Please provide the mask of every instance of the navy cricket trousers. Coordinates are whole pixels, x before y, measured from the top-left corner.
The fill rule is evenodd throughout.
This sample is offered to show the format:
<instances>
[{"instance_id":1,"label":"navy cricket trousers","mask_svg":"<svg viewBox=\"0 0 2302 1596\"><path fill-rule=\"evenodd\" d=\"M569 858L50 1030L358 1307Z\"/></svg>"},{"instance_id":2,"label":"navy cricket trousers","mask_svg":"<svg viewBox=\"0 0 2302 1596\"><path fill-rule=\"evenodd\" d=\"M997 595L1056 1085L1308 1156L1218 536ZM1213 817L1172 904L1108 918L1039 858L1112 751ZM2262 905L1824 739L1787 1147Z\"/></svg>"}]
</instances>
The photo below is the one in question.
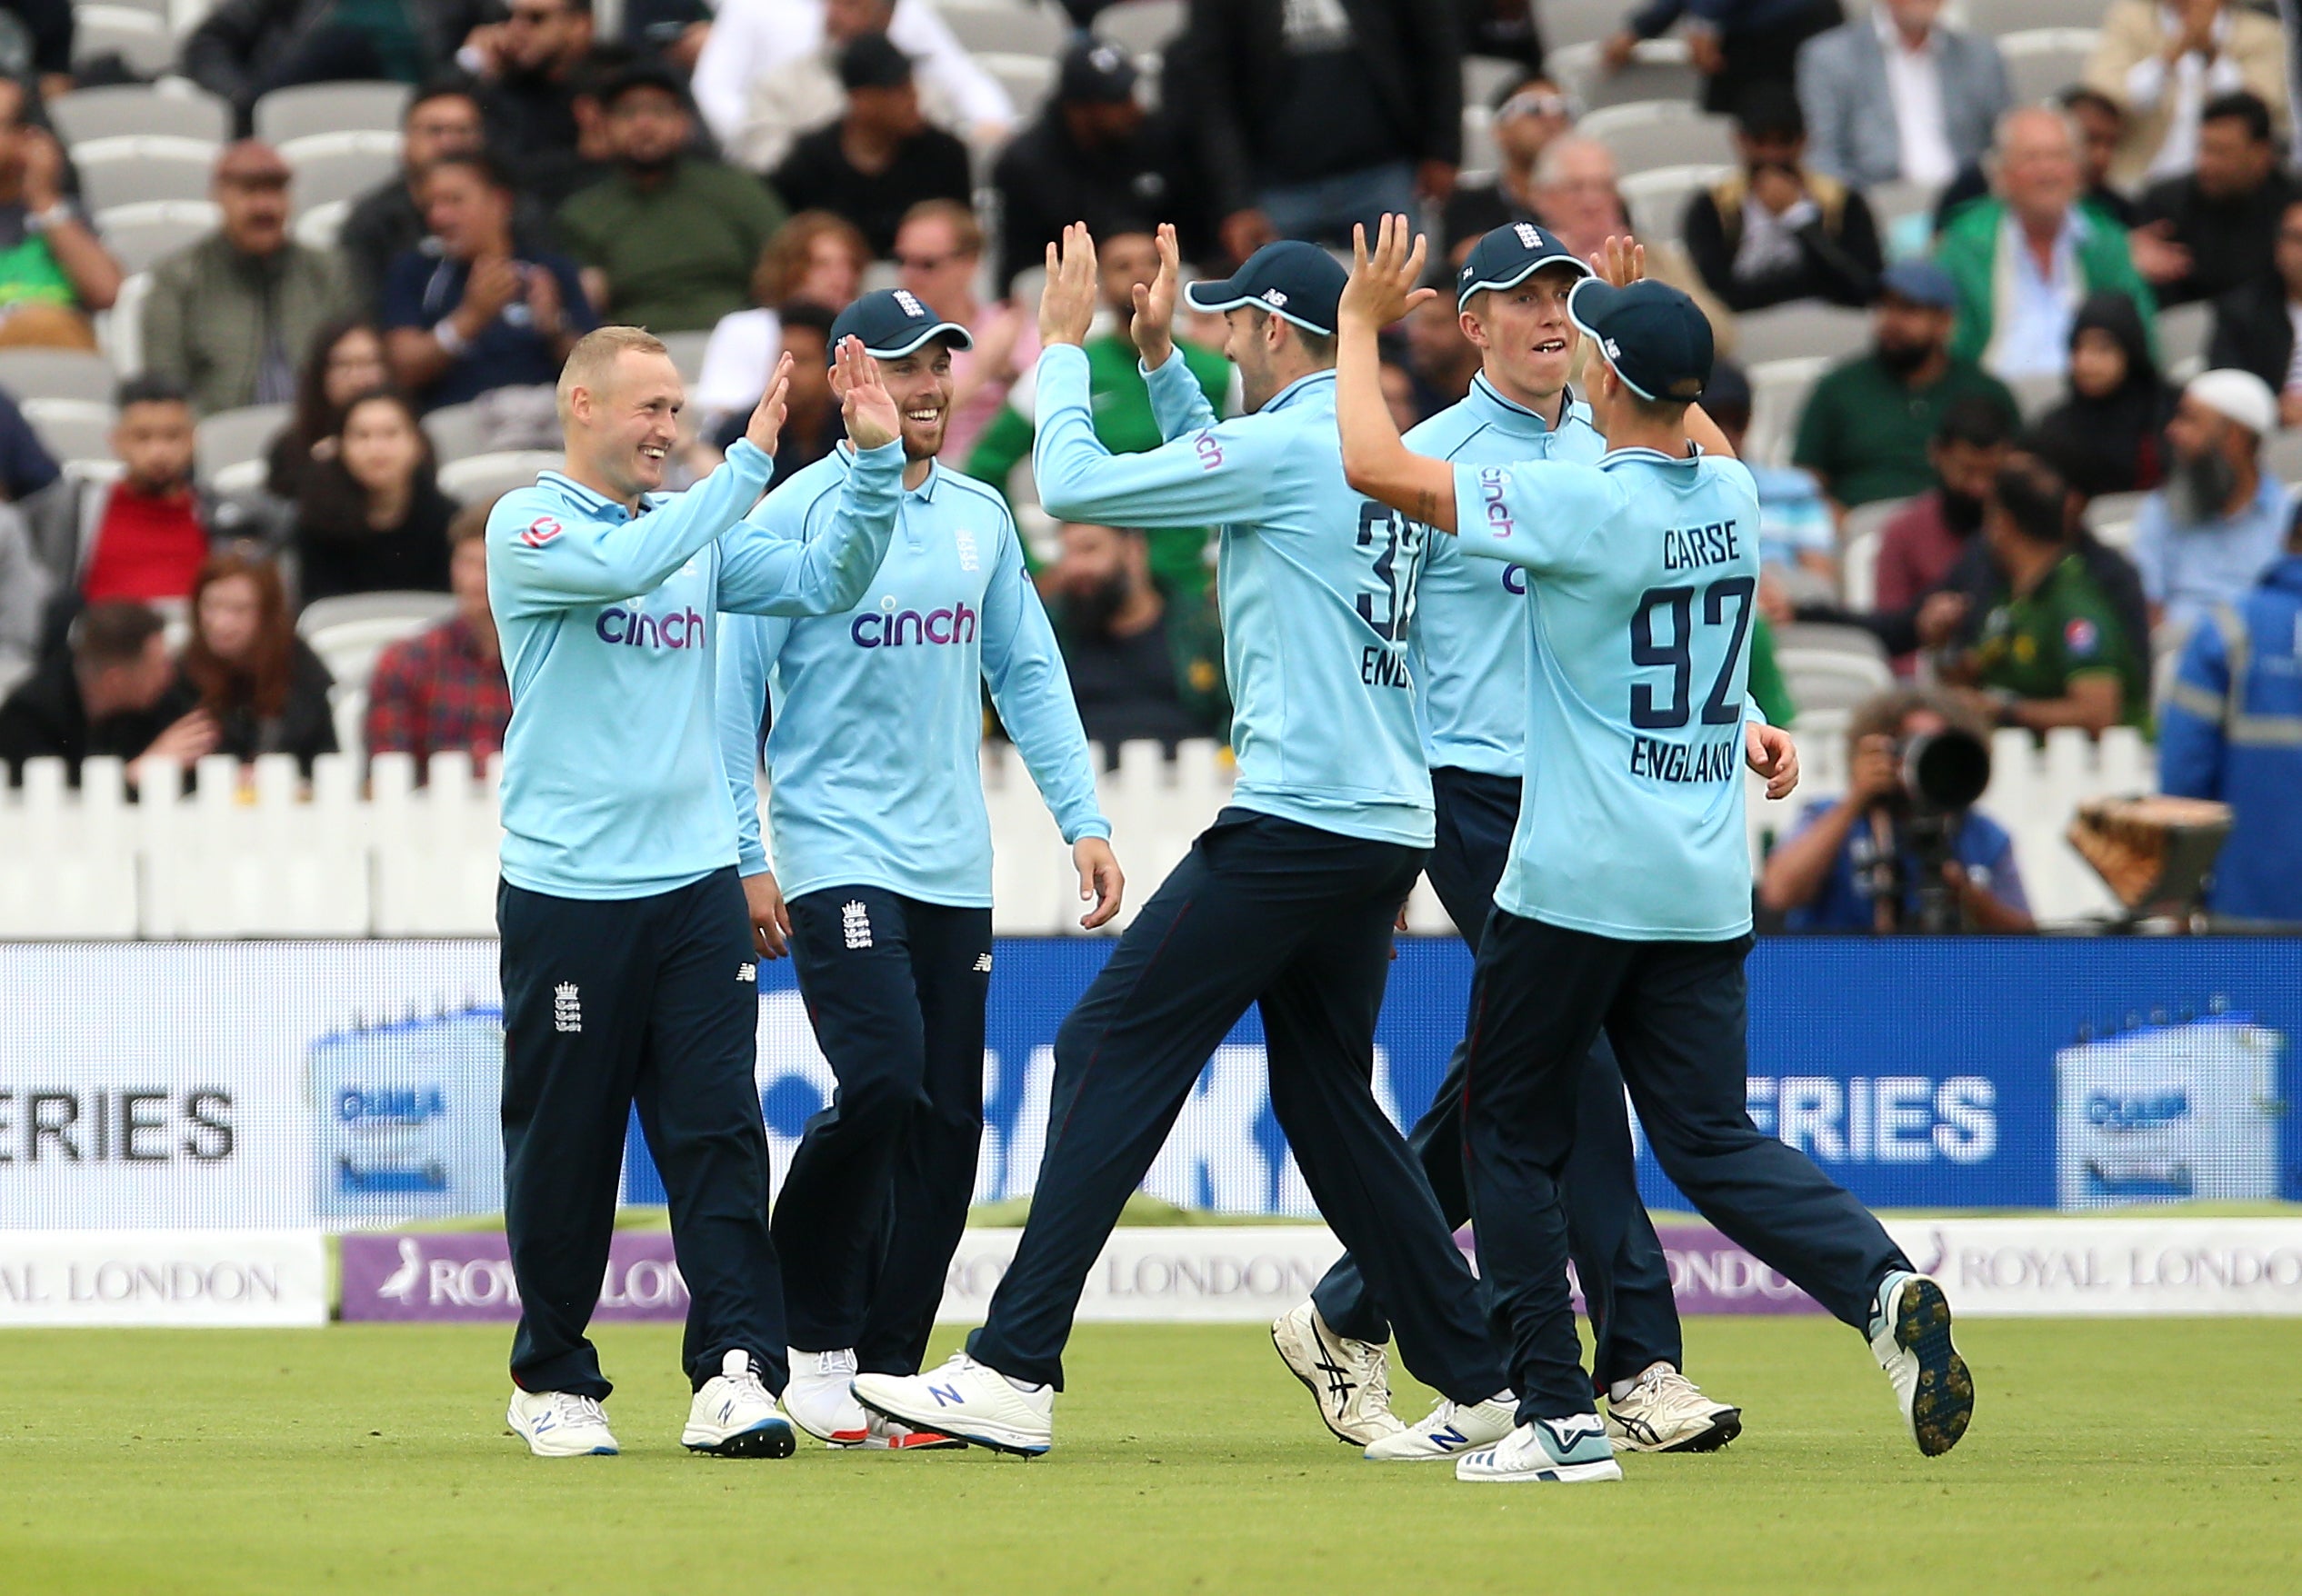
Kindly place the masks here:
<instances>
[{"instance_id":1,"label":"navy cricket trousers","mask_svg":"<svg viewBox=\"0 0 2302 1596\"><path fill-rule=\"evenodd\" d=\"M768 1156L754 1074L758 1007L751 929L738 878L732 866L674 891L634 900L572 900L500 884L497 903L506 1039L502 1116L505 1157L506 1231L522 1306L510 1366L520 1387L605 1398L612 1389L585 1333L604 1282L628 1121L634 1105L666 1189L677 1263L691 1295L682 1360L696 1389L718 1372L726 1350L748 1351L771 1389L781 1391L787 1369L780 1281L767 1222Z\"/></svg>"},{"instance_id":2,"label":"navy cricket trousers","mask_svg":"<svg viewBox=\"0 0 2302 1596\"><path fill-rule=\"evenodd\" d=\"M777 1198L772 1225L783 1271L791 1345L809 1352L854 1348L863 1372L916 1373L974 1192L982 1131L985 1016L992 945L990 910L926 903L876 887L840 885L791 899L792 958L817 1041L838 1082L834 1101L809 1121Z\"/></svg>"},{"instance_id":3,"label":"navy cricket trousers","mask_svg":"<svg viewBox=\"0 0 2302 1596\"><path fill-rule=\"evenodd\" d=\"M1586 1056L1577 1107L1578 1125L1564 1182L1570 1250L1596 1339L1592 1371L1596 1385L1631 1379L1656 1361L1683 1368L1682 1332L1664 1251L1639 1194L1623 1082L1612 1050L1602 1032ZM1516 778L1443 767L1431 772L1436 807L1436 842L1425 873L1474 954L1477 952L1518 816L1523 783ZM1461 1106L1466 1045L1457 1045L1429 1107L1407 1137L1449 1223L1460 1226L1472 1215L1464 1170ZM1380 1345L1390 1339L1389 1320L1348 1254L1331 1269L1313 1292L1321 1317L1337 1333ZM1508 1346L1511 1332L1497 1320L1498 1344Z\"/></svg>"},{"instance_id":4,"label":"navy cricket trousers","mask_svg":"<svg viewBox=\"0 0 2302 1596\"><path fill-rule=\"evenodd\" d=\"M1513 1336L1512 1367L1521 1421L1592 1411L1566 1280L1568 1231L1558 1188L1574 1150L1585 1057L1602 1028L1611 1041L1641 1122L1665 1172L1722 1232L1797 1284L1844 1322L1866 1329L1873 1293L1887 1271L1910 1265L1874 1216L1797 1151L1757 1129L1746 1111L1747 935L1722 943L1628 942L1568 930L1497 910L1490 919L1475 972L1466 1073L1465 1154L1483 1275Z\"/></svg>"},{"instance_id":5,"label":"navy cricket trousers","mask_svg":"<svg viewBox=\"0 0 2302 1596\"><path fill-rule=\"evenodd\" d=\"M1017 1379L1062 1384L1061 1356L1085 1280L1127 1200L1151 1165L1209 1055L1250 1003L1259 1005L1266 1033L1271 1103L1319 1209L1396 1315L1402 1360L1420 1378L1458 1401L1482 1401L1508 1383L1480 1311L1476 1283L1414 1158L1372 1092L1372 1042L1389 968L1391 924L1426 858L1423 849L1356 839L1236 808L1226 808L1151 898L1058 1033L1048 1138L1026 1231L970 1349L982 1362Z\"/></svg>"}]
</instances>

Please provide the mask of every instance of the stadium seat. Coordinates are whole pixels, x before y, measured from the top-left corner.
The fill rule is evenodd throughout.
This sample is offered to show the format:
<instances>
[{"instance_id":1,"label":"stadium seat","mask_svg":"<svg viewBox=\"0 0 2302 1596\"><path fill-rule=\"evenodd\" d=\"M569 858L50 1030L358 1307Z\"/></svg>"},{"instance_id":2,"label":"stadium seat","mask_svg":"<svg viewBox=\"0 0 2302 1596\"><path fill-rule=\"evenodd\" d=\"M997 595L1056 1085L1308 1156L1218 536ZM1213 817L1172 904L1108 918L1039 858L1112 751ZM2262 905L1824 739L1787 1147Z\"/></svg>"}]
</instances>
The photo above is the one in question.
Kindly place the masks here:
<instances>
[{"instance_id":1,"label":"stadium seat","mask_svg":"<svg viewBox=\"0 0 2302 1596\"><path fill-rule=\"evenodd\" d=\"M1473 105L1491 109L1496 95L1524 75L1525 66L1518 62L1476 55L1466 55L1462 67L1463 100L1466 108Z\"/></svg>"},{"instance_id":2,"label":"stadium seat","mask_svg":"<svg viewBox=\"0 0 2302 1596\"><path fill-rule=\"evenodd\" d=\"M1617 30L1631 9L1624 0L1540 0L1539 22L1546 49L1555 55L1563 48L1600 43Z\"/></svg>"},{"instance_id":3,"label":"stadium seat","mask_svg":"<svg viewBox=\"0 0 2302 1596\"><path fill-rule=\"evenodd\" d=\"M1616 105L1592 112L1577 124L1576 131L1604 143L1615 157L1618 173L1627 175L1673 166L1732 163L1736 158L1732 118L1705 115L1694 103L1663 101Z\"/></svg>"},{"instance_id":4,"label":"stadium seat","mask_svg":"<svg viewBox=\"0 0 2302 1596\"><path fill-rule=\"evenodd\" d=\"M282 145L280 152L295 170L291 198L297 215L328 203L353 202L400 173L400 134L395 130L354 129L303 135Z\"/></svg>"},{"instance_id":5,"label":"stadium seat","mask_svg":"<svg viewBox=\"0 0 2302 1596\"><path fill-rule=\"evenodd\" d=\"M299 209L291 226L292 234L297 243L313 249L331 250L335 247L344 224L353 206L349 199L338 199Z\"/></svg>"},{"instance_id":6,"label":"stadium seat","mask_svg":"<svg viewBox=\"0 0 2302 1596\"><path fill-rule=\"evenodd\" d=\"M167 24L151 11L125 5L77 5L73 7L73 59L77 67L116 54L133 73L147 79L170 71L176 55L176 45Z\"/></svg>"},{"instance_id":7,"label":"stadium seat","mask_svg":"<svg viewBox=\"0 0 2302 1596\"><path fill-rule=\"evenodd\" d=\"M1556 81L1587 109L1647 100L1694 101L1698 95L1701 81L1690 63L1685 42L1674 37L1641 42L1631 63L1617 74L1604 73L1596 43L1576 45L1550 53L1546 67Z\"/></svg>"},{"instance_id":8,"label":"stadium seat","mask_svg":"<svg viewBox=\"0 0 2302 1596\"><path fill-rule=\"evenodd\" d=\"M1647 240L1676 240L1680 235L1684 211L1690 195L1718 182L1731 168L1718 164L1657 167L1623 176L1617 186L1636 234Z\"/></svg>"},{"instance_id":9,"label":"stadium seat","mask_svg":"<svg viewBox=\"0 0 2302 1596\"><path fill-rule=\"evenodd\" d=\"M1998 40L2014 102L2019 105L2047 100L2079 82L2100 35L2097 27L2036 27L2001 35Z\"/></svg>"},{"instance_id":10,"label":"stadium seat","mask_svg":"<svg viewBox=\"0 0 2302 1596\"><path fill-rule=\"evenodd\" d=\"M1985 0L1967 5L1965 25L1976 32L2002 38L2014 33L2055 28L2098 27L2108 7L2109 0Z\"/></svg>"},{"instance_id":11,"label":"stadium seat","mask_svg":"<svg viewBox=\"0 0 2302 1596\"><path fill-rule=\"evenodd\" d=\"M998 80L1015 104L1019 124L1034 118L1053 90L1056 64L1048 56L1010 53L983 53L975 56L978 65Z\"/></svg>"},{"instance_id":12,"label":"stadium seat","mask_svg":"<svg viewBox=\"0 0 2302 1596\"><path fill-rule=\"evenodd\" d=\"M219 214L216 205L207 200L169 200L136 203L115 207L94 217L94 223L105 244L125 273L141 272L217 229Z\"/></svg>"},{"instance_id":13,"label":"stadium seat","mask_svg":"<svg viewBox=\"0 0 2302 1596\"><path fill-rule=\"evenodd\" d=\"M948 0L936 10L957 40L972 55L1002 53L1053 59L1061 54L1071 28L1067 17L1055 5L982 5L951 4Z\"/></svg>"},{"instance_id":14,"label":"stadium seat","mask_svg":"<svg viewBox=\"0 0 2302 1596\"><path fill-rule=\"evenodd\" d=\"M2210 343L2214 315L2211 303L2197 302L2159 310L2157 315L2157 346L2162 364L2171 379L2184 382L2204 369L2204 359Z\"/></svg>"},{"instance_id":15,"label":"stadium seat","mask_svg":"<svg viewBox=\"0 0 2302 1596\"><path fill-rule=\"evenodd\" d=\"M135 810L127 803L122 763L117 758L93 758L84 762L78 793L69 790L62 760L36 759L25 764L22 787L12 792L0 785L0 939L133 938L139 931L138 866Z\"/></svg>"},{"instance_id":16,"label":"stadium seat","mask_svg":"<svg viewBox=\"0 0 2302 1596\"><path fill-rule=\"evenodd\" d=\"M1807 356L1826 356L1837 361L1860 353L1867 347L1872 337L1868 312L1805 300L1743 314L1737 321L1737 357L1747 367L1767 362Z\"/></svg>"},{"instance_id":17,"label":"stadium seat","mask_svg":"<svg viewBox=\"0 0 2302 1596\"><path fill-rule=\"evenodd\" d=\"M1862 613L1873 609L1877 602L1877 565L1886 524L1907 507L1908 500L1888 500L1862 504L1847 512L1841 533L1840 584L1842 598L1849 608Z\"/></svg>"},{"instance_id":18,"label":"stadium seat","mask_svg":"<svg viewBox=\"0 0 2302 1596\"><path fill-rule=\"evenodd\" d=\"M195 429L196 472L204 481L230 465L262 460L272 441L288 423L293 407L285 403L246 406L217 413L199 420Z\"/></svg>"},{"instance_id":19,"label":"stadium seat","mask_svg":"<svg viewBox=\"0 0 2302 1596\"><path fill-rule=\"evenodd\" d=\"M410 89L396 83L349 82L300 85L273 90L255 102L253 121L256 135L278 146L311 135L365 130L396 131L400 126Z\"/></svg>"},{"instance_id":20,"label":"stadium seat","mask_svg":"<svg viewBox=\"0 0 2302 1596\"><path fill-rule=\"evenodd\" d=\"M99 347L120 379L140 374L143 369L141 336L143 306L152 289L152 279L148 271L131 274L124 281L113 306L96 318Z\"/></svg>"},{"instance_id":21,"label":"stadium seat","mask_svg":"<svg viewBox=\"0 0 2302 1596\"><path fill-rule=\"evenodd\" d=\"M131 135L95 139L75 147L72 156L80 179L82 201L93 215L128 204L160 201L195 201L207 198L219 146L211 143L170 135Z\"/></svg>"},{"instance_id":22,"label":"stadium seat","mask_svg":"<svg viewBox=\"0 0 2302 1596\"><path fill-rule=\"evenodd\" d=\"M1093 20L1093 31L1099 36L1120 43L1139 55L1163 52L1185 27L1187 8L1183 0L1124 0L1099 12ZM946 7L946 18L957 14Z\"/></svg>"},{"instance_id":23,"label":"stadium seat","mask_svg":"<svg viewBox=\"0 0 2302 1596\"><path fill-rule=\"evenodd\" d=\"M422 425L432 445L435 464L442 465L483 453L477 446L478 432L473 422L476 406L467 403L442 406L429 412L422 419Z\"/></svg>"},{"instance_id":24,"label":"stadium seat","mask_svg":"<svg viewBox=\"0 0 2302 1596\"><path fill-rule=\"evenodd\" d=\"M2016 398L2022 420L2033 423L2063 400L2067 391L2067 378L2063 373L2037 374L2008 379L2007 384Z\"/></svg>"},{"instance_id":25,"label":"stadium seat","mask_svg":"<svg viewBox=\"0 0 2302 1596\"><path fill-rule=\"evenodd\" d=\"M1466 98L1461 118L1462 157L1460 169L1463 174L1492 174L1500 166L1500 153L1492 135L1493 114L1491 108L1481 101Z\"/></svg>"},{"instance_id":26,"label":"stadium seat","mask_svg":"<svg viewBox=\"0 0 2302 1596\"><path fill-rule=\"evenodd\" d=\"M1787 464L1799 416L1815 384L1834 362L1829 356L1807 356L1762 362L1747 368L1753 394L1753 418L1746 442L1747 456L1762 464Z\"/></svg>"},{"instance_id":27,"label":"stadium seat","mask_svg":"<svg viewBox=\"0 0 2302 1596\"><path fill-rule=\"evenodd\" d=\"M542 451L498 451L469 456L446 464L439 471L439 485L444 493L462 504L487 500L515 488L531 485L543 470L558 469L564 462L560 453Z\"/></svg>"},{"instance_id":28,"label":"stadium seat","mask_svg":"<svg viewBox=\"0 0 2302 1596\"><path fill-rule=\"evenodd\" d=\"M379 592L316 600L306 605L295 623L299 633L326 664L339 689L365 688L377 655L392 643L422 633L454 613L455 602L451 594L427 592Z\"/></svg>"},{"instance_id":29,"label":"stadium seat","mask_svg":"<svg viewBox=\"0 0 2302 1596\"><path fill-rule=\"evenodd\" d=\"M52 456L58 460L108 458L112 453L110 439L117 414L109 400L99 401L67 398L25 398L20 403L23 414Z\"/></svg>"},{"instance_id":30,"label":"stadium seat","mask_svg":"<svg viewBox=\"0 0 2302 1596\"><path fill-rule=\"evenodd\" d=\"M658 334L683 379L691 384L699 378L705 351L710 336L709 330L694 330Z\"/></svg>"},{"instance_id":31,"label":"stadium seat","mask_svg":"<svg viewBox=\"0 0 2302 1596\"><path fill-rule=\"evenodd\" d=\"M134 135L167 135L218 145L231 135L230 107L222 99L179 80L171 87L134 85L96 87L72 92L50 103L47 111L59 137L69 148L95 138Z\"/></svg>"},{"instance_id":32,"label":"stadium seat","mask_svg":"<svg viewBox=\"0 0 2302 1596\"><path fill-rule=\"evenodd\" d=\"M1882 659L1837 649L1808 650L1778 645L1776 656L1794 703L1801 710L1851 710L1876 693L1894 686L1893 673Z\"/></svg>"},{"instance_id":33,"label":"stadium seat","mask_svg":"<svg viewBox=\"0 0 2302 1596\"><path fill-rule=\"evenodd\" d=\"M102 356L76 351L17 348L0 350L0 387L17 399L78 399L108 404L114 398L118 380Z\"/></svg>"},{"instance_id":34,"label":"stadium seat","mask_svg":"<svg viewBox=\"0 0 2302 1596\"><path fill-rule=\"evenodd\" d=\"M2302 482L2302 430L2287 430L2274 434L2266 444L2265 459L2268 470L2278 481L2291 485Z\"/></svg>"}]
</instances>

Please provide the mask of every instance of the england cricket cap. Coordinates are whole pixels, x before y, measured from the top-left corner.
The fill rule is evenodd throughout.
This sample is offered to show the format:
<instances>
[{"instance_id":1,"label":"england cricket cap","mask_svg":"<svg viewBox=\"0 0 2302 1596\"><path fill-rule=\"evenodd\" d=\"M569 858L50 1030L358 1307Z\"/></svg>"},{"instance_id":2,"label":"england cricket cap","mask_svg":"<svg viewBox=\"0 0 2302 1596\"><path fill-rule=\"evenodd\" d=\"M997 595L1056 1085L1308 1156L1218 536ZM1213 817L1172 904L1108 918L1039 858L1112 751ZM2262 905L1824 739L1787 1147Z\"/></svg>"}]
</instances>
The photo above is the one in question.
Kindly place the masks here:
<instances>
[{"instance_id":1,"label":"england cricket cap","mask_svg":"<svg viewBox=\"0 0 2302 1596\"><path fill-rule=\"evenodd\" d=\"M1687 294L1649 278L1618 288L1588 277L1574 286L1567 302L1569 320L1590 338L1631 391L1650 401L1691 402L1699 398L1711 374L1715 354L1713 334L1707 319Z\"/></svg>"},{"instance_id":2,"label":"england cricket cap","mask_svg":"<svg viewBox=\"0 0 2302 1596\"><path fill-rule=\"evenodd\" d=\"M860 338L867 353L879 359L896 359L909 354L939 336L958 351L972 348L972 335L964 325L941 319L907 290L896 289L867 292L838 314L831 327L827 348L827 364L836 361L839 347L849 334Z\"/></svg>"},{"instance_id":3,"label":"england cricket cap","mask_svg":"<svg viewBox=\"0 0 2302 1596\"><path fill-rule=\"evenodd\" d=\"M1458 308L1464 306L1474 294L1488 290L1506 290L1515 287L1538 270L1553 264L1566 264L1583 278L1591 275L1590 267L1553 234L1533 223L1515 223L1496 228L1484 234L1476 244L1457 274Z\"/></svg>"},{"instance_id":4,"label":"england cricket cap","mask_svg":"<svg viewBox=\"0 0 2302 1596\"><path fill-rule=\"evenodd\" d=\"M1230 278L1193 282L1184 291L1192 307L1212 314L1252 305L1323 336L1334 336L1337 325L1339 296L1348 278L1346 270L1325 250L1306 242L1286 240L1271 243L1256 251Z\"/></svg>"}]
</instances>

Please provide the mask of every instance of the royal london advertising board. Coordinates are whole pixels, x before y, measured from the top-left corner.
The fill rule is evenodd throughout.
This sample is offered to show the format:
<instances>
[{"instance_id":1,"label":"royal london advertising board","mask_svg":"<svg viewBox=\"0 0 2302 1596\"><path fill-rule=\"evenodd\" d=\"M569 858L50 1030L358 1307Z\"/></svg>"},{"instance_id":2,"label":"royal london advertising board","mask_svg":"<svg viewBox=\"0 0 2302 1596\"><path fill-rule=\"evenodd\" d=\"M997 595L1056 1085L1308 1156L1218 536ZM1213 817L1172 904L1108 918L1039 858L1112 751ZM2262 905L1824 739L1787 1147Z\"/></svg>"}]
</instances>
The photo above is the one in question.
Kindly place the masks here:
<instances>
[{"instance_id":1,"label":"royal london advertising board","mask_svg":"<svg viewBox=\"0 0 2302 1596\"><path fill-rule=\"evenodd\" d=\"M0 1229L374 1228L499 1209L500 1003L492 942L0 944ZM2240 939L1774 939L1753 953L1749 1104L1761 1125L1803 1149L1868 1203L1892 1208L2081 1208L2182 1197L2302 1197L2302 1136L2291 1039L2302 1034L2302 941ZM1028 1193L1042 1153L1056 1027L1108 954L1101 939L1006 939L996 945L985 1062L986 1124L976 1195L986 1202ZM1211 1061L1145 1186L1185 1207L1306 1217L1316 1211L1269 1109L1260 1023L1250 1012ZM1470 958L1454 939L1403 940L1377 1032L1376 1092L1406 1120L1428 1101L1459 1033ZM760 967L757 1082L777 1178L832 1085L786 961ZM662 1186L636 1133L626 1162L626 1201L660 1202ZM1685 1206L1643 1151L1641 1173L1656 1206Z\"/></svg>"}]
</instances>

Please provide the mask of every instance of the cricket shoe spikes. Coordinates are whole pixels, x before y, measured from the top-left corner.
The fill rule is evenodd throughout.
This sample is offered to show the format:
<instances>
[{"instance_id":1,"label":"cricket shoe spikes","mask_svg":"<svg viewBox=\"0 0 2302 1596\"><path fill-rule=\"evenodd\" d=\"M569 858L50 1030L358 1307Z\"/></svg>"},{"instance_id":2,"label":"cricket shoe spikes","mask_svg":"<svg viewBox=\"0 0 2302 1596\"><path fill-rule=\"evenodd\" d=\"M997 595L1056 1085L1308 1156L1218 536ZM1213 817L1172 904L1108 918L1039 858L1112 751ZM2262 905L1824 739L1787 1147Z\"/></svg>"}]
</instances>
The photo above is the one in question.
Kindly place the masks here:
<instances>
[{"instance_id":1,"label":"cricket shoe spikes","mask_svg":"<svg viewBox=\"0 0 2302 1596\"><path fill-rule=\"evenodd\" d=\"M1003 1374L961 1352L936 1370L907 1377L868 1372L856 1377L852 1392L864 1408L914 1430L928 1430L990 1449L1029 1457L1044 1454L1052 1445L1053 1388L1044 1385L1032 1392L1018 1391Z\"/></svg>"},{"instance_id":2,"label":"cricket shoe spikes","mask_svg":"<svg viewBox=\"0 0 2302 1596\"><path fill-rule=\"evenodd\" d=\"M722 1371L695 1393L681 1443L692 1451L730 1458L788 1458L796 1448L794 1431L760 1380L751 1354L740 1349L730 1349L723 1359Z\"/></svg>"},{"instance_id":3,"label":"cricket shoe spikes","mask_svg":"<svg viewBox=\"0 0 2302 1596\"><path fill-rule=\"evenodd\" d=\"M1975 1393L1970 1369L1953 1345L1951 1311L1939 1284L1928 1276L1900 1270L1890 1272L1880 1284L1871 1315L1868 1335L1874 1355L1891 1381L1902 1413L1921 1452L1929 1457L1944 1454L1957 1444L1971 1421Z\"/></svg>"}]
</instances>

